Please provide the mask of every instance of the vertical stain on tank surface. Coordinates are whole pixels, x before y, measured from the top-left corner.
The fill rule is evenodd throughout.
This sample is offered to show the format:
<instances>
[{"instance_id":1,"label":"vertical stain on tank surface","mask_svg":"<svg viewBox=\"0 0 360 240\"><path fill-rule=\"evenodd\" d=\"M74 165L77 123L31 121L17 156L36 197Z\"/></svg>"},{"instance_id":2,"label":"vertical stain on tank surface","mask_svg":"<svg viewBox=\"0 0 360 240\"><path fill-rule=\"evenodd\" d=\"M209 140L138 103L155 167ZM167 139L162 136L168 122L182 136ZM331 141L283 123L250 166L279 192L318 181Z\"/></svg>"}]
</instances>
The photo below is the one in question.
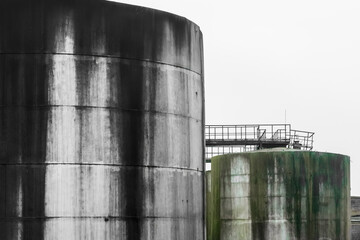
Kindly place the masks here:
<instances>
[{"instance_id":1,"label":"vertical stain on tank surface","mask_svg":"<svg viewBox=\"0 0 360 240\"><path fill-rule=\"evenodd\" d=\"M106 22L110 13L104 10L104 6L101 3L102 0L89 1L87 0L85 5L84 2L78 1L74 3L76 11L74 15L74 26L76 30L74 36L75 44L74 48L74 52L79 53L90 53L94 55L100 56L109 55L106 51L107 47L107 36L108 36L106 31L110 31L115 34L114 29L106 29Z\"/></svg>"},{"instance_id":2,"label":"vertical stain on tank surface","mask_svg":"<svg viewBox=\"0 0 360 240\"><path fill-rule=\"evenodd\" d=\"M206 232L207 238L208 240L212 240L212 218L213 220L212 211L212 200L211 181L211 171L206 171L206 177L205 175L206 181L205 179L206 193L206 216Z\"/></svg>"},{"instance_id":3,"label":"vertical stain on tank surface","mask_svg":"<svg viewBox=\"0 0 360 240\"><path fill-rule=\"evenodd\" d=\"M48 9L48 14L52 16L47 16L49 19L48 25L51 29L51 36L50 34L52 46L50 46L54 53L74 53L75 45L75 30L74 15L75 11L73 6L70 6L73 4L65 3L61 5L57 3L52 6L50 2L47 7Z\"/></svg>"},{"instance_id":4,"label":"vertical stain on tank surface","mask_svg":"<svg viewBox=\"0 0 360 240\"><path fill-rule=\"evenodd\" d=\"M221 157L216 157L212 158L211 163L211 191L212 195L211 208L212 215L211 224L211 235L213 240L221 239L220 238L221 226L220 221L221 223L220 216L220 193L221 189L220 188L221 168L223 165L224 167L227 160L226 159L227 154L222 156L223 159L218 159ZM223 164L220 164L221 160L223 161Z\"/></svg>"},{"instance_id":5,"label":"vertical stain on tank surface","mask_svg":"<svg viewBox=\"0 0 360 240\"><path fill-rule=\"evenodd\" d=\"M149 209L145 209L145 213L150 217L156 217L155 208L156 197L155 194L156 182L157 174L155 169L149 169L147 179L149 180L146 192L147 193L146 200L147 204L145 206ZM155 166L155 137L154 139L156 128L156 118L155 114L150 114L149 119L147 130L144 132L145 138L148 142L149 153L148 160L149 160L148 164L151 166ZM156 109L157 91L156 86L158 82L157 77L157 72L156 68L152 68L150 76L152 76L146 81L149 86L148 95L149 93L149 109L152 110ZM154 219L149 218L149 230L150 232L146 239L155 239L155 231L156 231L155 227L156 225Z\"/></svg>"},{"instance_id":6,"label":"vertical stain on tank surface","mask_svg":"<svg viewBox=\"0 0 360 240\"><path fill-rule=\"evenodd\" d=\"M126 226L127 233L128 239L134 240L141 239L141 228L143 212L143 188L149 183L144 182L143 173L144 169L140 166L141 162L142 155L140 150L142 146L137 141L139 140L133 139L138 136L133 136L129 139L129 148L123 150L132 152L129 155L134 162L132 167L128 166L126 171L123 176L122 184L124 184L124 191L120 199L124 201L125 207L125 218L127 219ZM135 128L141 128L141 120L131 121L131 124L127 126L129 130L136 134Z\"/></svg>"},{"instance_id":7,"label":"vertical stain on tank surface","mask_svg":"<svg viewBox=\"0 0 360 240\"><path fill-rule=\"evenodd\" d=\"M43 239L44 211L44 175L45 169L41 164L45 162L46 144L47 113L48 109L36 107L36 102L27 101L27 97L32 96L34 87L26 87L27 82L35 83L43 81L46 87L46 76L45 71L39 71L36 61L32 58L27 59L22 56L11 56L5 65L9 64L12 68L3 75L3 81L7 84L15 82L22 86L22 94L18 94L18 98L15 103L12 98L6 98L0 116L1 120L0 141L2 146L5 146L1 150L1 161L4 165L4 170L5 184L2 190L5 194L5 198L3 204L5 211L1 215L16 220L10 221L7 220L4 224L7 228L5 235L2 239L12 239L23 236L27 239ZM42 91L40 87L35 84L35 91ZM43 65L38 67L43 70ZM31 60L36 63L30 64ZM23 69L17 72L16 69Z\"/></svg>"},{"instance_id":8,"label":"vertical stain on tank surface","mask_svg":"<svg viewBox=\"0 0 360 240\"><path fill-rule=\"evenodd\" d=\"M330 184L331 188L335 201L335 216L341 216L348 215L347 209L349 209L349 202L345 199L349 194L349 190L347 186L351 185L349 184L347 176L349 176L349 164L350 160L349 157L343 158L339 155L335 156L327 156L331 161L328 167L329 175L334 176L330 180L328 184ZM341 217L337 217L335 221L335 230L336 236L341 236L341 233L347 231L345 230L349 228L349 224L346 220L345 223Z\"/></svg>"},{"instance_id":9,"label":"vertical stain on tank surface","mask_svg":"<svg viewBox=\"0 0 360 240\"><path fill-rule=\"evenodd\" d=\"M146 114L142 111L124 111L122 116L123 120L123 124L120 131L121 146L119 148L123 160L122 164L126 165L128 169L122 176L123 192L121 194L120 201L124 201L125 207L126 229L127 239L132 240L137 240L141 239L141 233L143 221L144 195L144 191L149 183L145 181L143 173L148 170L143 168L144 164L144 129L146 121ZM132 106L131 109L141 109L140 107L144 101L144 91L143 93L144 78L142 72L138 72L132 68L126 68L128 71L121 72L121 93L120 97L122 97L126 94L127 99Z\"/></svg>"},{"instance_id":10,"label":"vertical stain on tank surface","mask_svg":"<svg viewBox=\"0 0 360 240\"><path fill-rule=\"evenodd\" d=\"M114 116L113 112L117 112L117 109L113 109L114 105L111 106L111 93L110 80L108 76L109 70L109 63L107 58L99 57L78 57L76 63L76 88L77 101L79 106L76 110L76 114L79 119L79 122L76 127L77 130L76 135L79 142L78 146L79 162L96 162L111 163L115 160L112 155L111 145L113 144L110 139L111 132L109 122L110 116ZM118 142L114 138L115 143Z\"/></svg>"},{"instance_id":11,"label":"vertical stain on tank surface","mask_svg":"<svg viewBox=\"0 0 360 240\"><path fill-rule=\"evenodd\" d=\"M21 134L23 141L23 161L31 165L24 165L21 170L23 175L21 176L22 182L22 212L21 217L26 218L24 219L23 236L27 239L44 239L44 227L46 219L45 206L45 187L46 183L45 179L46 169L46 165L42 164L46 162L47 143L48 137L47 133L49 113L49 108L30 108L32 107L26 109L23 128L24 132ZM33 76L43 79L46 79L46 72L42 71L40 75ZM24 220L28 218L31 220ZM37 163L34 165L31 163Z\"/></svg>"},{"instance_id":12,"label":"vertical stain on tank surface","mask_svg":"<svg viewBox=\"0 0 360 240\"><path fill-rule=\"evenodd\" d=\"M154 112L157 108L158 93L157 92L157 86L160 81L157 79L163 77L159 72L157 68L153 67L150 72L148 78L146 82L147 85L149 85L148 89L149 101L149 109ZM155 151L158 149L155 149L155 138L154 138L156 130L156 118L155 114L151 114L149 117L149 122L148 131L146 131L146 137L149 141L149 164L150 166L154 166L155 162ZM154 194L154 192L151 193Z\"/></svg>"},{"instance_id":13,"label":"vertical stain on tank surface","mask_svg":"<svg viewBox=\"0 0 360 240\"><path fill-rule=\"evenodd\" d=\"M74 36L75 32L74 23L74 11L66 2L61 6L57 4L53 6L46 6L49 10L47 14L54 14L50 19L48 24L52 26L52 34L50 39L51 48L55 54L49 56L48 63L50 67L47 73L48 87L48 103L49 107L47 121L47 129L46 127L47 137L46 162L51 163L57 163L74 162L76 159L76 136L75 110L71 106L77 105L76 80L76 60L74 56L70 55L63 55L58 53L63 53L70 54L74 53ZM57 195L55 192L63 179L57 177L53 172L59 172L59 169L50 172L49 166L44 166L43 180L44 184L44 194L43 198L47 200L43 202L44 210L44 216L48 217L54 215L54 209L59 209ZM48 239L53 235L52 230L44 228L43 238ZM59 224L54 224L53 228L59 231ZM74 182L75 187L78 182Z\"/></svg>"},{"instance_id":14,"label":"vertical stain on tank surface","mask_svg":"<svg viewBox=\"0 0 360 240\"><path fill-rule=\"evenodd\" d=\"M48 131L48 137L47 141L48 145L46 161L50 162L70 162L75 160L75 132L74 111L71 107L77 105L76 79L77 71L76 60L75 56L58 54L59 53L74 53L74 37L75 33L74 22L74 11L67 3L60 6L56 4L55 6L48 6L49 10L53 15L49 24L53 26L52 45L55 52L48 61L49 66L50 66L47 77L49 83L48 90L49 115L47 133Z\"/></svg>"},{"instance_id":15,"label":"vertical stain on tank surface","mask_svg":"<svg viewBox=\"0 0 360 240\"><path fill-rule=\"evenodd\" d=\"M119 81L120 81L119 85L118 102L121 109L135 111L143 110L145 105L145 87L146 89L145 80L143 77L143 73L142 64L140 65L134 64L130 61L125 61L118 67L120 68L119 73Z\"/></svg>"},{"instance_id":16,"label":"vertical stain on tank surface","mask_svg":"<svg viewBox=\"0 0 360 240\"><path fill-rule=\"evenodd\" d=\"M285 179L284 172L284 163L285 157L280 154L275 154L267 160L267 174L268 178L267 185L267 199L268 217L267 215L268 223L266 229L266 236L271 236L275 233L279 237L282 239L290 238L291 235L287 224L280 224L279 221L287 218L287 214L286 210L287 204L287 198L284 194L286 188L284 180Z\"/></svg>"},{"instance_id":17,"label":"vertical stain on tank surface","mask_svg":"<svg viewBox=\"0 0 360 240\"><path fill-rule=\"evenodd\" d=\"M318 233L319 225L318 217L319 209L319 189L318 184L319 178L318 180L317 170L319 170L317 166L319 159L319 153L313 153L311 154L305 153L300 154L300 159L303 159L305 167L306 185L307 198L306 199L306 225L307 223L306 233L308 238L319 238L319 231Z\"/></svg>"},{"instance_id":18,"label":"vertical stain on tank surface","mask_svg":"<svg viewBox=\"0 0 360 240\"><path fill-rule=\"evenodd\" d=\"M8 221L6 221L6 205L5 207L6 201L6 166L0 165L0 239L10 239L10 229ZM1 107L0 110L0 134L3 133L1 132L2 122L2 118L1 118L3 113ZM0 140L1 138L1 134L0 136Z\"/></svg>"},{"instance_id":19,"label":"vertical stain on tank surface","mask_svg":"<svg viewBox=\"0 0 360 240\"><path fill-rule=\"evenodd\" d=\"M159 33L162 37L162 41L159 49L162 50L157 53L160 57L162 59L166 59L170 53L174 52L174 46L173 44L175 40L173 30L171 24L166 20L162 22L161 27L161 33Z\"/></svg>"},{"instance_id":20,"label":"vertical stain on tank surface","mask_svg":"<svg viewBox=\"0 0 360 240\"><path fill-rule=\"evenodd\" d=\"M74 10L65 3L61 6L57 5L49 7L49 15L51 12L54 16L49 17L49 24L52 28L51 43L54 54L51 57L51 64L52 68L50 69L48 77L49 83L49 103L52 105L75 105L77 101L76 88L76 65L75 63L76 57L72 55L75 49L75 33L74 14ZM58 53L72 54L70 55L63 55Z\"/></svg>"},{"instance_id":21,"label":"vertical stain on tank surface","mask_svg":"<svg viewBox=\"0 0 360 240\"><path fill-rule=\"evenodd\" d=\"M161 27L162 29L163 49L162 54L162 58L175 63L186 68L190 67L192 63L191 58L195 53L190 52L191 46L191 37L190 39L191 34L189 30L189 24L183 24L181 17L177 17L171 20L164 16ZM163 51L166 49L168 51Z\"/></svg>"},{"instance_id":22,"label":"vertical stain on tank surface","mask_svg":"<svg viewBox=\"0 0 360 240\"><path fill-rule=\"evenodd\" d=\"M45 55L31 55L9 54L0 55L1 61L2 76L0 76L0 106L21 106L25 107L34 106L43 106L47 104L48 82L44 76L50 66L47 64L49 57Z\"/></svg>"},{"instance_id":23,"label":"vertical stain on tank surface","mask_svg":"<svg viewBox=\"0 0 360 240\"><path fill-rule=\"evenodd\" d=\"M294 235L297 239L301 239L302 217L302 211L306 211L302 207L302 190L305 185L305 180L304 167L296 156L296 153L288 152L290 153L284 153L282 164L284 169L283 173L285 186L286 200L286 210L287 216L294 230Z\"/></svg>"},{"instance_id":24,"label":"vertical stain on tank surface","mask_svg":"<svg viewBox=\"0 0 360 240\"><path fill-rule=\"evenodd\" d=\"M44 212L45 204L44 200L45 196L45 168L41 167L40 168L34 167L24 169L23 176L23 182L27 183L23 189L23 199L27 199L23 203L23 208L22 217L24 217L24 221L23 236L29 239L35 239L39 240L44 239L44 226L46 219L44 219L45 215L45 210ZM28 216L31 220L25 220ZM31 182L32 184L27 184Z\"/></svg>"},{"instance_id":25,"label":"vertical stain on tank surface","mask_svg":"<svg viewBox=\"0 0 360 240\"><path fill-rule=\"evenodd\" d=\"M266 239L266 233L265 231L267 227L266 223L268 219L268 206L267 208L268 200L267 194L268 174L269 164L273 164L271 157L266 153L258 153L264 156L260 158L257 154L252 154L249 156L250 160L250 196L251 220L252 220L251 224L252 238L255 239Z\"/></svg>"},{"instance_id":26,"label":"vertical stain on tank surface","mask_svg":"<svg viewBox=\"0 0 360 240\"><path fill-rule=\"evenodd\" d=\"M76 88L77 90L76 81L76 70L75 57L71 56L72 57L61 55L52 55L52 69L49 75L49 103L53 105L60 105L58 106L67 105L75 105L77 102Z\"/></svg>"},{"instance_id":27,"label":"vertical stain on tank surface","mask_svg":"<svg viewBox=\"0 0 360 240\"><path fill-rule=\"evenodd\" d=\"M0 52L22 52L26 49L33 49L42 40L42 36L43 30L41 27L41 18L38 10L40 6L35 6L38 4L33 4L32 5L33 1L8 0L4 0L0 2L0 35L8 37L1 37L0 42ZM37 25L37 28L33 27Z\"/></svg>"}]
</instances>

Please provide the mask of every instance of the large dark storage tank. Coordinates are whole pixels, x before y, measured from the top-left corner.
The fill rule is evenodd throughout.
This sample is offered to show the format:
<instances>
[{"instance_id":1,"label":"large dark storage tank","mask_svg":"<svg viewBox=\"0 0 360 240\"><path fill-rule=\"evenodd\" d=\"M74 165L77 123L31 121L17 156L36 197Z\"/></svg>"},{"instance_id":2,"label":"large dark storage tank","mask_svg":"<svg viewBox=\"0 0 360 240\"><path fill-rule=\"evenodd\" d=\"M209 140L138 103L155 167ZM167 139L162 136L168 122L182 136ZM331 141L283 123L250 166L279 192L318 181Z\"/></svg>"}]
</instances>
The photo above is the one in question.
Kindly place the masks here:
<instances>
[{"instance_id":1,"label":"large dark storage tank","mask_svg":"<svg viewBox=\"0 0 360 240\"><path fill-rule=\"evenodd\" d=\"M156 10L104 1L14 0L0 2L0 240L27 239L75 240L84 239L95 239L202 240L204 235L203 196L204 189L203 138L203 76L202 35L198 26L184 18Z\"/></svg>"}]
</instances>

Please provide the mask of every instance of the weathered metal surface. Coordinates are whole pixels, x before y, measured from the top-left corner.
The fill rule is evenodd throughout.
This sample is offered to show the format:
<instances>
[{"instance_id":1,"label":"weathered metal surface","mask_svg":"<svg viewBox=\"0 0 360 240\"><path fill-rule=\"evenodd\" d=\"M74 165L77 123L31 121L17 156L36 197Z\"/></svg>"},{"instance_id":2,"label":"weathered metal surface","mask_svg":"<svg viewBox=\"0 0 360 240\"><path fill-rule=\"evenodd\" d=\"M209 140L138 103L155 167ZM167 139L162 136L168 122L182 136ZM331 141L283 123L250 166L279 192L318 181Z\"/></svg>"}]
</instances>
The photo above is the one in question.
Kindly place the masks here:
<instances>
[{"instance_id":1,"label":"weathered metal surface","mask_svg":"<svg viewBox=\"0 0 360 240\"><path fill-rule=\"evenodd\" d=\"M360 216L360 197L356 196L352 196L351 199L351 216Z\"/></svg>"},{"instance_id":2,"label":"weathered metal surface","mask_svg":"<svg viewBox=\"0 0 360 240\"><path fill-rule=\"evenodd\" d=\"M211 236L211 240L256 239L260 240L271 239L299 239L303 240L314 239L350 239L350 160L347 156L329 153L286 150L284 149L252 152L219 156L212 159L211 182L211 196L212 200L211 207Z\"/></svg>"},{"instance_id":3,"label":"weathered metal surface","mask_svg":"<svg viewBox=\"0 0 360 240\"><path fill-rule=\"evenodd\" d=\"M354 240L360 239L360 197L351 196L351 225L352 223L351 230L351 239Z\"/></svg>"},{"instance_id":4,"label":"weathered metal surface","mask_svg":"<svg viewBox=\"0 0 360 240\"><path fill-rule=\"evenodd\" d=\"M212 217L212 203L211 184L211 171L206 171L206 176L205 174L206 180L206 220L206 235L208 240L212 240L211 235L212 229L211 231Z\"/></svg>"},{"instance_id":5,"label":"weathered metal surface","mask_svg":"<svg viewBox=\"0 0 360 240\"><path fill-rule=\"evenodd\" d=\"M360 218L358 217L359 218L354 218L352 219L351 234L351 239L354 240L359 240L360 238Z\"/></svg>"},{"instance_id":6,"label":"weathered metal surface","mask_svg":"<svg viewBox=\"0 0 360 240\"><path fill-rule=\"evenodd\" d=\"M15 0L0 2L0 239L70 239L187 239L203 239L204 234L203 183L204 173L203 150L204 146L203 119L202 35L198 27L184 18L156 10L104 1L65 1Z\"/></svg>"}]
</instances>

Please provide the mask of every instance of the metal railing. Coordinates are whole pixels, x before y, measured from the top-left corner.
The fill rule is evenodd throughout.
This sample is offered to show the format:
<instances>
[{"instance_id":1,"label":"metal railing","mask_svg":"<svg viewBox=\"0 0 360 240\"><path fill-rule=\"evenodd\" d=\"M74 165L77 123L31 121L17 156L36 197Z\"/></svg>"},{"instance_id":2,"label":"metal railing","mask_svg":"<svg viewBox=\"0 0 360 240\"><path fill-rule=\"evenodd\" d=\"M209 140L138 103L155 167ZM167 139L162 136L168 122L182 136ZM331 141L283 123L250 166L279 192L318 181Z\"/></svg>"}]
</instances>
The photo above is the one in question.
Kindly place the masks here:
<instances>
[{"instance_id":1,"label":"metal railing","mask_svg":"<svg viewBox=\"0 0 360 240\"><path fill-rule=\"evenodd\" d=\"M231 145L233 146L214 146L206 147L206 150L205 157L207 160L210 159L215 156L227 154L232 153L238 153L252 151L257 150L257 146L255 145L245 145L235 146Z\"/></svg>"},{"instance_id":2,"label":"metal railing","mask_svg":"<svg viewBox=\"0 0 360 240\"><path fill-rule=\"evenodd\" d=\"M296 130L292 130L290 124L252 124L248 125L206 125L205 128L206 150L206 159L210 159L214 156L219 155L257 150L257 149L279 147L285 147L294 149L309 150L313 149L313 132L302 131Z\"/></svg>"},{"instance_id":3,"label":"metal railing","mask_svg":"<svg viewBox=\"0 0 360 240\"><path fill-rule=\"evenodd\" d=\"M252 140L281 140L285 141L290 139L290 131L291 127L290 124L254 124L250 125L205 125L205 137L207 141L219 141L217 140L226 141Z\"/></svg>"},{"instance_id":4,"label":"metal railing","mask_svg":"<svg viewBox=\"0 0 360 240\"><path fill-rule=\"evenodd\" d=\"M296 130L291 130L290 144L290 148L296 149L307 150L312 150L313 146L313 138L314 134L315 133L311 132Z\"/></svg>"}]
</instances>

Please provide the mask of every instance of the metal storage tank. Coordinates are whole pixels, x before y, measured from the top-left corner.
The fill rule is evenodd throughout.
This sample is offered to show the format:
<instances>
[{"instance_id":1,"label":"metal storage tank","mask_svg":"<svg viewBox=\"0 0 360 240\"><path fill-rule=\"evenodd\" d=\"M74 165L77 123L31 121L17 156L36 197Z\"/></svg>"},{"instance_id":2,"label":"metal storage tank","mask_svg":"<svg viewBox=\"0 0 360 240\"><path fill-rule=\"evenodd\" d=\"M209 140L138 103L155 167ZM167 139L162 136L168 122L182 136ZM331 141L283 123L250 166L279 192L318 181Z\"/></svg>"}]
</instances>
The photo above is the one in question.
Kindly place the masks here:
<instances>
[{"instance_id":1,"label":"metal storage tank","mask_svg":"<svg viewBox=\"0 0 360 240\"><path fill-rule=\"evenodd\" d=\"M204 110L202 34L198 26L182 17L156 10L100 0L5 0L0 3L0 239L47 239L56 240L103 239L156 240L160 239L199 240L204 239L204 171L203 152L204 148L203 119Z\"/></svg>"},{"instance_id":2,"label":"metal storage tank","mask_svg":"<svg viewBox=\"0 0 360 240\"><path fill-rule=\"evenodd\" d=\"M354 240L360 239L360 197L358 196L352 196L351 199L351 239Z\"/></svg>"},{"instance_id":3,"label":"metal storage tank","mask_svg":"<svg viewBox=\"0 0 360 240\"><path fill-rule=\"evenodd\" d=\"M217 156L212 159L211 178L211 196L212 200L211 209L211 240L231 240L240 239L244 240L293 239L307 240L312 239L326 239L330 240L345 239L350 239L350 160L348 156L330 153L302 151L279 149L272 149L245 153Z\"/></svg>"},{"instance_id":4,"label":"metal storage tank","mask_svg":"<svg viewBox=\"0 0 360 240\"><path fill-rule=\"evenodd\" d=\"M212 217L212 213L211 211L212 207L211 182L211 171L206 171L205 175L206 193L206 235L208 240L212 240L211 235L212 230L211 229Z\"/></svg>"}]
</instances>

